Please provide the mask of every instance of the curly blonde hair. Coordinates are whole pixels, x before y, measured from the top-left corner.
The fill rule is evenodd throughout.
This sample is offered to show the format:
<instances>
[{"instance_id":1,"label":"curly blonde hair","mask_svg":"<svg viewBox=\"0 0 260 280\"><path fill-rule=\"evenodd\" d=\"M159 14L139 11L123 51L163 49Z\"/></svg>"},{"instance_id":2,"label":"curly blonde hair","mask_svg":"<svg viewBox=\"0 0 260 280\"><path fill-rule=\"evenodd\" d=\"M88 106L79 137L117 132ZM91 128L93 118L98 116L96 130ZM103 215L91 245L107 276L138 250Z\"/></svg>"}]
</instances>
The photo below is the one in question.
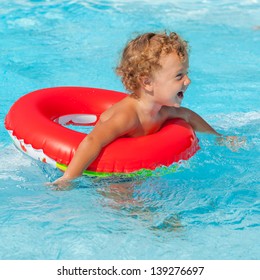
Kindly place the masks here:
<instances>
[{"instance_id":1,"label":"curly blonde hair","mask_svg":"<svg viewBox=\"0 0 260 280\"><path fill-rule=\"evenodd\" d=\"M188 46L187 41L184 41L176 32L170 32L168 36L166 32L163 33L147 33L143 34L132 40L128 43L123 51L121 59L117 68L116 69L117 74L121 77L122 82L127 90L130 92L133 92L139 89L140 85L140 77L145 76L150 77L154 72L162 67L159 62L161 57L174 52L178 55L181 61L185 61L188 57Z\"/></svg>"}]
</instances>

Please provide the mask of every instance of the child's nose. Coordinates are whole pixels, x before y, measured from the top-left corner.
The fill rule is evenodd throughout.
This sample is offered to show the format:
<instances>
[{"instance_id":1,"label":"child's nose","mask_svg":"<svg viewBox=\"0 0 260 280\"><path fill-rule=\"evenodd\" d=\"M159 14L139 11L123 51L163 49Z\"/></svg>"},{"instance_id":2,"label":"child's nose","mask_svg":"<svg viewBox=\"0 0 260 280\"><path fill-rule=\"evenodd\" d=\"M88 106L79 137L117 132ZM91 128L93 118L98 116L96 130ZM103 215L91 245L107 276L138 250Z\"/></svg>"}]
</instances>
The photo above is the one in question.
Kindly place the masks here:
<instances>
[{"instance_id":1,"label":"child's nose","mask_svg":"<svg viewBox=\"0 0 260 280\"><path fill-rule=\"evenodd\" d=\"M186 77L184 81L184 85L187 86L191 83L191 81L189 77L188 76L187 74Z\"/></svg>"}]
</instances>

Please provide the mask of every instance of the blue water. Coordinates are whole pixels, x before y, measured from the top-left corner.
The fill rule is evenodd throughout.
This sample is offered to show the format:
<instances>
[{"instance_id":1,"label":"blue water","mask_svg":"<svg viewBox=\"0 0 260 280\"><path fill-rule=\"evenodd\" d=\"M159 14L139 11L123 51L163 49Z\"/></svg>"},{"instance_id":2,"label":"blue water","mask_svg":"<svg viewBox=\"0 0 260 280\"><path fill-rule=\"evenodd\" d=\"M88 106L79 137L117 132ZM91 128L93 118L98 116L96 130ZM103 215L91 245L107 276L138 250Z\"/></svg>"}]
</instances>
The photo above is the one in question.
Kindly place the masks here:
<instances>
[{"instance_id":1,"label":"blue water","mask_svg":"<svg viewBox=\"0 0 260 280\"><path fill-rule=\"evenodd\" d=\"M259 119L259 76L260 55L259 0L183 1L132 1L114 0L108 1L58 0L51 1L5 0L0 3L0 137L0 259L260 259L259 236ZM67 85L98 87L123 91L121 82L114 72L120 52L126 41L140 33L150 31L159 31L167 29L179 32L191 44L190 73L192 83L186 94L183 105L199 113L219 131L227 135L247 136L247 143L235 153L226 148L215 144L215 137L199 134L201 150L177 172L143 180L121 181L117 179L106 179L80 178L69 191L59 191L43 184L60 176L60 172L39 163L16 151L3 125L4 118L14 101L27 92L40 88Z\"/></svg>"}]
</instances>

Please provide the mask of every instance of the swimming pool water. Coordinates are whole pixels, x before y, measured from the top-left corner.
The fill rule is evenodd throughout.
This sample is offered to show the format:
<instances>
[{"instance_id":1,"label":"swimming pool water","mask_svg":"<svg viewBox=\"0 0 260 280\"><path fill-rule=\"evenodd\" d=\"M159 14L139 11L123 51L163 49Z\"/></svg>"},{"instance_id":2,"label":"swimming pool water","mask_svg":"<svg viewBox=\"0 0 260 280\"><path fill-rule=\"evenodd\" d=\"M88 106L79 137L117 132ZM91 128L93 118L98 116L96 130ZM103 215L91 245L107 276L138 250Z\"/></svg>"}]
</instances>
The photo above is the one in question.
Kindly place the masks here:
<instances>
[{"instance_id":1,"label":"swimming pool water","mask_svg":"<svg viewBox=\"0 0 260 280\"><path fill-rule=\"evenodd\" d=\"M0 53L0 136L0 259L259 259L259 119L259 53L259 0L234 1L230 0L214 1L136 1L110 0L104 1L62 0L46 1L13 0L0 2ZM58 177L60 173L23 155L14 148L3 124L5 116L14 101L27 92L44 87L71 85L97 87L124 91L122 86L114 71L121 50L127 40L142 32L166 30L179 32L191 44L190 65L190 75L192 82L186 94L183 105L199 113L219 131L227 135L247 136L247 144L236 153L217 145L213 136L199 134L201 149L192 159L181 166L178 172L140 180L125 181L113 178L103 179L85 177L78 179L70 190L59 191L43 184Z\"/></svg>"}]
</instances>

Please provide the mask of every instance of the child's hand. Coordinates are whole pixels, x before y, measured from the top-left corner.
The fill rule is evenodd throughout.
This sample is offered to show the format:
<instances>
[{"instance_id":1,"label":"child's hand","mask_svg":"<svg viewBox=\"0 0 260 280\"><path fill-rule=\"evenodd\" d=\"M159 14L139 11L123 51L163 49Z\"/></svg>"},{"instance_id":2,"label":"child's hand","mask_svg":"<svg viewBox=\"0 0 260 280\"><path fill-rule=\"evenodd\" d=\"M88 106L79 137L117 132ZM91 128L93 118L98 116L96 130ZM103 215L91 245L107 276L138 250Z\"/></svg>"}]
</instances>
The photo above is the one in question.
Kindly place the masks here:
<instances>
[{"instance_id":1,"label":"child's hand","mask_svg":"<svg viewBox=\"0 0 260 280\"><path fill-rule=\"evenodd\" d=\"M245 146L246 142L246 137L232 136L220 136L216 138L216 141L219 146L225 146L231 150L231 151L236 152L241 148Z\"/></svg>"},{"instance_id":2,"label":"child's hand","mask_svg":"<svg viewBox=\"0 0 260 280\"><path fill-rule=\"evenodd\" d=\"M53 182L47 183L45 184L48 186L52 186L56 187L56 190L68 190L74 187L72 187L72 182L69 180L62 177L60 178L59 178Z\"/></svg>"}]
</instances>

